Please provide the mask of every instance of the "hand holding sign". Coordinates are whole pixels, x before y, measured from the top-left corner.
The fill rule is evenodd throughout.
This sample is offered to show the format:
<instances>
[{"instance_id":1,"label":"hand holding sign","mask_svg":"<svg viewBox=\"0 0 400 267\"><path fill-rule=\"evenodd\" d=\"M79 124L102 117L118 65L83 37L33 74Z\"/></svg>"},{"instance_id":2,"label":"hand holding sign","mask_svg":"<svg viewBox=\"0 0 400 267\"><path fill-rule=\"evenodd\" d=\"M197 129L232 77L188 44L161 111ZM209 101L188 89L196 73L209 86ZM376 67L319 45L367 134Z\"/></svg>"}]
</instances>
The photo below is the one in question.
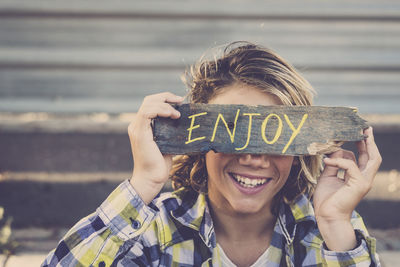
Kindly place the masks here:
<instances>
[{"instance_id":1,"label":"hand holding sign","mask_svg":"<svg viewBox=\"0 0 400 267\"><path fill-rule=\"evenodd\" d=\"M144 201L148 204L158 194L168 179L170 170L172 165L172 155L162 155L157 145L154 141L151 126L152 119L159 117L163 118L176 119L180 117L180 113L172 107L170 103L180 103L184 99L171 93L163 93L147 96L144 100L133 122L129 125L128 130L134 162L134 166L133 175L130 182Z\"/></svg>"},{"instance_id":2,"label":"hand holding sign","mask_svg":"<svg viewBox=\"0 0 400 267\"><path fill-rule=\"evenodd\" d=\"M332 250L349 250L355 247L355 239L352 240L347 237L354 235L354 231L350 221L351 214L355 208L362 199L369 191L382 160L378 149L374 141L372 128L369 128L363 132L368 136L366 140L362 140L357 143L359 152L358 164L353 152L342 150L332 153L329 157L324 159L326 166L318 182L314 195L314 205L316 217L320 231L328 247ZM337 177L339 168L345 170L344 180Z\"/></svg>"}]
</instances>

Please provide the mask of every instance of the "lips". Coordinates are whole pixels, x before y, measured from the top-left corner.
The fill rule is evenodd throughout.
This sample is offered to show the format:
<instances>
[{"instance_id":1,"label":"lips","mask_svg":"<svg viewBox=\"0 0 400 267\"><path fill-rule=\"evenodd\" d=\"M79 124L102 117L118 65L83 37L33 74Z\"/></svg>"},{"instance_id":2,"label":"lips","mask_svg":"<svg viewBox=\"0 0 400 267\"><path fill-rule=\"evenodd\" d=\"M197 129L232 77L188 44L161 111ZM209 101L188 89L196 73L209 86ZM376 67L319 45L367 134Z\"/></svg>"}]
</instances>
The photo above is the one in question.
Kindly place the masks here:
<instances>
[{"instance_id":1,"label":"lips","mask_svg":"<svg viewBox=\"0 0 400 267\"><path fill-rule=\"evenodd\" d=\"M239 174L233 173L229 173L232 178L241 186L247 188L255 188L260 187L273 179L271 178L261 177L247 176Z\"/></svg>"}]
</instances>

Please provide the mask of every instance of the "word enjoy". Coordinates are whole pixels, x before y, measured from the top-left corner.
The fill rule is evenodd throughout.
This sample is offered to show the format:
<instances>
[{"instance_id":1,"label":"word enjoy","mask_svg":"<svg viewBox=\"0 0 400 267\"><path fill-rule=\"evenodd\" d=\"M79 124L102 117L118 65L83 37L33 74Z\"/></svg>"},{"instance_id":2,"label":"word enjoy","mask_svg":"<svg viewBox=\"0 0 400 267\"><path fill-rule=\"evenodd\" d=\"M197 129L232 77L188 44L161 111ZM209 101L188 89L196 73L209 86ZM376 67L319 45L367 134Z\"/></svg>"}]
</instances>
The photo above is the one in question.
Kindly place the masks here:
<instances>
[{"instance_id":1,"label":"word enjoy","mask_svg":"<svg viewBox=\"0 0 400 267\"><path fill-rule=\"evenodd\" d=\"M274 113L269 113L271 114L267 115L260 126L261 136L263 140L266 144L271 145L278 141L281 136L283 128L283 122L282 118L278 115ZM235 118L233 124L230 128L224 117L220 112L218 115L214 125L213 130L211 137L210 142L214 142L218 126L220 125L220 121L222 121L229 136L232 144L235 142L235 137L237 122L240 115L240 109L237 109ZM202 136L194 138L192 136L195 130L201 127L201 125L195 122L196 118L207 115L207 112L202 112L187 116L190 120L190 125L187 129L187 140L184 144L188 144L202 140L206 138L206 136ZM293 141L300 132L300 131L308 117L308 113L305 113L297 127L294 126L287 114L283 114L284 120L292 131L291 135L288 141L282 151L282 154L284 154L293 142ZM248 116L247 136L245 144L243 146L234 148L238 151L246 149L249 144L252 134L252 128L253 118L257 116L261 116L261 113L243 113L242 116ZM274 137L270 140L266 137L266 132L268 124L271 119L276 119L278 123L275 132Z\"/></svg>"}]
</instances>

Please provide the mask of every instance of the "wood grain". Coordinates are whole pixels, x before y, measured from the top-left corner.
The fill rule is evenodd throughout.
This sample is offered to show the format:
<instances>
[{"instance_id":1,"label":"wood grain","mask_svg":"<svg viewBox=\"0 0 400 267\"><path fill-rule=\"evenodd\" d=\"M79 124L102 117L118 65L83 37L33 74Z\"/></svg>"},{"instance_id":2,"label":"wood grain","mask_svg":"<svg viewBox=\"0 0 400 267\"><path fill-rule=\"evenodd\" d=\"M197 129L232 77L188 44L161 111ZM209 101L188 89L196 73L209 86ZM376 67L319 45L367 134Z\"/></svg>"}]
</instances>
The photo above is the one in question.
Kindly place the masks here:
<instances>
[{"instance_id":1,"label":"wood grain","mask_svg":"<svg viewBox=\"0 0 400 267\"><path fill-rule=\"evenodd\" d=\"M311 155L329 153L338 149L344 141L357 141L365 138L361 131L368 127L365 120L358 116L355 108L341 107L303 106L261 106L227 105L189 104L184 104L177 107L182 116L176 120L165 118L158 118L153 121L153 131L155 140L163 154L183 154L204 153L210 150L227 153L239 153L301 155Z\"/></svg>"}]
</instances>

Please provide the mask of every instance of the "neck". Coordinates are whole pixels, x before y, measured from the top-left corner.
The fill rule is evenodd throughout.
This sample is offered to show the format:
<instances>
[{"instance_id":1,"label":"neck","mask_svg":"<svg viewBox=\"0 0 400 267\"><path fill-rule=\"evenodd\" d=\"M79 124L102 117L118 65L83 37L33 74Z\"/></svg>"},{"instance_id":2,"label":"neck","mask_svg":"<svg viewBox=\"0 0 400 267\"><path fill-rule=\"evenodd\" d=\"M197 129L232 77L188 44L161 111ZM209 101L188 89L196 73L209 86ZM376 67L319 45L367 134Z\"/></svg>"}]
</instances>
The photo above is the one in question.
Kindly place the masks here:
<instances>
[{"instance_id":1,"label":"neck","mask_svg":"<svg viewBox=\"0 0 400 267\"><path fill-rule=\"evenodd\" d=\"M256 240L265 239L267 237L271 237L276 221L276 217L271 212L270 207L267 207L261 211L253 214L237 213L224 209L212 204L210 200L210 209L216 234L218 239L228 240L231 242L242 242L246 240L250 242Z\"/></svg>"}]
</instances>

